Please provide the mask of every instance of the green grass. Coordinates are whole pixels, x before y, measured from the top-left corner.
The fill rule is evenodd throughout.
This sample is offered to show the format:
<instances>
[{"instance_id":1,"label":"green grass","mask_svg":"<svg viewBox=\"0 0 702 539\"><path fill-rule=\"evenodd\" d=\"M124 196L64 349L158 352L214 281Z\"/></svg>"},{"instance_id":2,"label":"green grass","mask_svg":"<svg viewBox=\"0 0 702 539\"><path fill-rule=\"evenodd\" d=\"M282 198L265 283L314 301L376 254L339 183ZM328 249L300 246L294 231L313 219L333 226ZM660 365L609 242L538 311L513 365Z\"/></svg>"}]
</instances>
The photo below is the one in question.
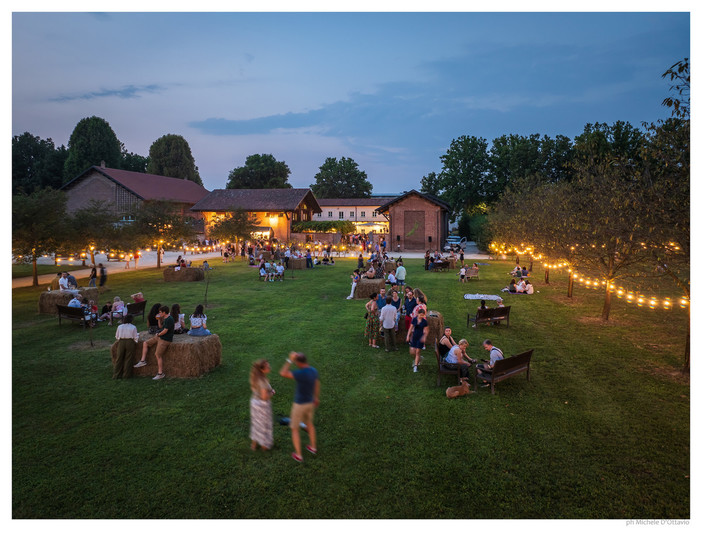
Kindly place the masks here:
<instances>
[{"instance_id":1,"label":"green grass","mask_svg":"<svg viewBox=\"0 0 702 539\"><path fill-rule=\"evenodd\" d=\"M441 312L457 338L467 337L472 357L487 358L479 343L489 337L508 354L534 348L531 383L521 375L498 384L495 396L485 389L453 401L445 398L446 377L437 388L434 355L427 349L419 374L412 373L407 348L392 354L369 348L364 337L363 301L345 301L355 260L339 260L337 266L295 271L281 283L260 283L253 268L215 262L207 293L208 327L220 336L223 346L222 365L198 380L112 380L108 345L114 340L114 328L100 326L92 333L97 346L89 347L89 333L74 325L58 326L55 317L36 314L39 289L13 290L12 422L13 518L606 518L690 518L690 416L688 380L676 374L682 360L687 320L686 311L650 311L614 299L611 322L600 323L601 293L577 288L574 300L565 299L566 274L551 274L551 286L542 285L540 269L535 271L535 296L502 296L512 308L511 326L466 328L466 312L474 312L479 302L462 299L465 292L499 293L513 262L493 262L481 267L481 280L461 285L454 274L423 272L423 260L407 260L409 283L426 291L429 309ZM287 417L295 385L276 374L290 349L305 352L322 377L322 399L316 418L319 454L300 465L292 461L289 429L275 424L275 448L267 454L249 451L249 367L260 356L273 362L274 414ZM204 299L206 283L165 283L156 269L111 275L109 297L143 291L149 302L180 303L187 314Z\"/></svg>"},{"instance_id":2,"label":"green grass","mask_svg":"<svg viewBox=\"0 0 702 539\"><path fill-rule=\"evenodd\" d=\"M56 275L56 273L65 271L70 272L76 271L88 268L91 266L82 266L78 264L74 265L66 264L68 265L57 265L37 264L37 275L42 275L51 274ZM25 277L33 275L33 268L32 264L18 264L12 263L12 278Z\"/></svg>"}]
</instances>

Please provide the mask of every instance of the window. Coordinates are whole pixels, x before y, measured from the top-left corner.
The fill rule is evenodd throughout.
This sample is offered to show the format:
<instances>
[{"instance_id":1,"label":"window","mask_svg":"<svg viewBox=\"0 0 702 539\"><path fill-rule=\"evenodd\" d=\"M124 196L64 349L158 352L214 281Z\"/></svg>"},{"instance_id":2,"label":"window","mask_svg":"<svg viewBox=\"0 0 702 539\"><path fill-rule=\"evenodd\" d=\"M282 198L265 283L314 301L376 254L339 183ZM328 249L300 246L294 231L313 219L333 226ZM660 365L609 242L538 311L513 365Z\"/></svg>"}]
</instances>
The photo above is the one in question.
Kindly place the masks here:
<instances>
[{"instance_id":1,"label":"window","mask_svg":"<svg viewBox=\"0 0 702 539\"><path fill-rule=\"evenodd\" d=\"M373 217L377 217L377 215L378 215L376 211L373 211L372 215Z\"/></svg>"},{"instance_id":2,"label":"window","mask_svg":"<svg viewBox=\"0 0 702 539\"><path fill-rule=\"evenodd\" d=\"M339 211L339 219L343 219L344 217L344 213L343 211Z\"/></svg>"},{"instance_id":3,"label":"window","mask_svg":"<svg viewBox=\"0 0 702 539\"><path fill-rule=\"evenodd\" d=\"M350 216L351 218L355 217L355 212L353 211L350 212Z\"/></svg>"},{"instance_id":4,"label":"window","mask_svg":"<svg viewBox=\"0 0 702 539\"><path fill-rule=\"evenodd\" d=\"M322 212L320 212L315 215L320 218L322 217Z\"/></svg>"},{"instance_id":5,"label":"window","mask_svg":"<svg viewBox=\"0 0 702 539\"><path fill-rule=\"evenodd\" d=\"M360 217L365 217L365 213L366 213L365 211L361 211L360 213Z\"/></svg>"},{"instance_id":6,"label":"window","mask_svg":"<svg viewBox=\"0 0 702 539\"><path fill-rule=\"evenodd\" d=\"M328 212L328 217L332 217L333 216L333 212L331 211Z\"/></svg>"}]
</instances>

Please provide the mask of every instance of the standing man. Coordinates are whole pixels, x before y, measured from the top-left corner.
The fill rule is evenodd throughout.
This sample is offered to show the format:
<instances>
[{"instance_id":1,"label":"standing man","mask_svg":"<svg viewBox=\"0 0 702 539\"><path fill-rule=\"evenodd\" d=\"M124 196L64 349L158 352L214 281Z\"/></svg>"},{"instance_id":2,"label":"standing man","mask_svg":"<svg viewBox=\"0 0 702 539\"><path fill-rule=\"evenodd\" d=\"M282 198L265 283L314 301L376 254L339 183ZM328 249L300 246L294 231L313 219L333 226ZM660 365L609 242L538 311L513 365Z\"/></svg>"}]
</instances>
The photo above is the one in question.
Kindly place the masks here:
<instances>
[{"instance_id":1,"label":"standing man","mask_svg":"<svg viewBox=\"0 0 702 539\"><path fill-rule=\"evenodd\" d=\"M139 368L146 365L146 357L149 347L156 345L155 355L157 360L158 368L157 375L153 377L153 380L160 380L165 377L163 370L163 355L173 340L175 321L169 314L170 310L166 304L159 308L159 312L156 316L161 331L151 338L143 343L141 360L133 368Z\"/></svg>"},{"instance_id":2,"label":"standing man","mask_svg":"<svg viewBox=\"0 0 702 539\"><path fill-rule=\"evenodd\" d=\"M117 358L113 370L113 379L128 378L132 378L132 373L134 357L136 353L136 348L138 341L138 333L136 328L132 323L134 315L128 314L124 318L123 323L118 326L115 337L118 343L117 354Z\"/></svg>"},{"instance_id":3,"label":"standing man","mask_svg":"<svg viewBox=\"0 0 702 539\"><path fill-rule=\"evenodd\" d=\"M291 254L290 248L291 247L287 246L285 251L284 258L284 263L285 269L289 269L289 261Z\"/></svg>"},{"instance_id":4,"label":"standing man","mask_svg":"<svg viewBox=\"0 0 702 539\"><path fill-rule=\"evenodd\" d=\"M303 462L299 429L301 421L306 423L310 442L305 448L313 455L317 455L316 438L316 431L313 423L315 408L319 406L320 384L317 370L309 365L304 354L292 351L280 371L281 376L295 380L296 386L294 400L291 411L290 424L292 435L292 440L295 451L291 455L296 462ZM290 366L294 364L297 368L291 372Z\"/></svg>"},{"instance_id":5,"label":"standing man","mask_svg":"<svg viewBox=\"0 0 702 539\"><path fill-rule=\"evenodd\" d=\"M396 343L395 328L398 310L391 302L387 302L380 311L379 319L382 325L384 335L385 347L385 352L390 352L390 343L394 352L398 350Z\"/></svg>"},{"instance_id":6,"label":"standing man","mask_svg":"<svg viewBox=\"0 0 702 539\"><path fill-rule=\"evenodd\" d=\"M401 261L398 261L397 266L395 273L395 277L399 286L404 286L406 277L406 269Z\"/></svg>"},{"instance_id":7,"label":"standing man","mask_svg":"<svg viewBox=\"0 0 702 539\"><path fill-rule=\"evenodd\" d=\"M102 263L99 263L98 265L100 277L99 286L99 288L103 288L105 285L107 277L107 274L106 269Z\"/></svg>"}]
</instances>

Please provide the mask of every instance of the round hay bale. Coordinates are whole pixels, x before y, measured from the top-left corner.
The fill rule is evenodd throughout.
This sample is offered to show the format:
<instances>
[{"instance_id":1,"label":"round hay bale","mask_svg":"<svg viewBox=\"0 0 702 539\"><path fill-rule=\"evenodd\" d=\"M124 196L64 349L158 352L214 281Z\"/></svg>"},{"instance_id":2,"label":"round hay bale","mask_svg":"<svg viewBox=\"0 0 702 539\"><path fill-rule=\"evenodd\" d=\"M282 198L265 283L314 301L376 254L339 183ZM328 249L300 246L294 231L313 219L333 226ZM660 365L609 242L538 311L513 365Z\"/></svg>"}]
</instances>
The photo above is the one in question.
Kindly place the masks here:
<instances>
[{"instance_id":1,"label":"round hay bale","mask_svg":"<svg viewBox=\"0 0 702 539\"><path fill-rule=\"evenodd\" d=\"M38 312L44 314L57 314L56 305L66 305L75 295L71 292L56 290L51 291L45 291L40 294L38 305ZM79 288L75 291L79 293L86 299L95 301L97 304L99 293L96 287L86 288Z\"/></svg>"},{"instance_id":2,"label":"round hay bale","mask_svg":"<svg viewBox=\"0 0 702 539\"><path fill-rule=\"evenodd\" d=\"M356 287L354 295L354 299L362 299L367 301L371 293L378 293L380 289L385 287L385 282L383 278L377 279L371 279L361 278L358 283Z\"/></svg>"},{"instance_id":3,"label":"round hay bale","mask_svg":"<svg viewBox=\"0 0 702 539\"><path fill-rule=\"evenodd\" d=\"M260 259L261 255L263 258L263 260L268 261L272 259L273 257L271 252L269 251L259 251L258 254L257 259L261 260Z\"/></svg>"},{"instance_id":4,"label":"round hay bale","mask_svg":"<svg viewBox=\"0 0 702 539\"><path fill-rule=\"evenodd\" d=\"M163 358L163 368L167 378L196 378L220 365L222 348L220 340L217 335L202 337L191 336L187 334L175 335L173 341L166 351ZM146 359L147 365L133 370L133 376L138 377L155 376L158 371L157 361L155 355L156 346L150 346ZM142 342L154 336L143 330L139 335L139 341L134 361L140 361L142 350ZM111 358L113 367L116 361L117 342L111 345Z\"/></svg>"},{"instance_id":5,"label":"round hay bale","mask_svg":"<svg viewBox=\"0 0 702 539\"><path fill-rule=\"evenodd\" d=\"M444 322L443 315L439 312L430 310L427 317L429 331L427 335L426 344L428 349L430 345L433 347L435 340L438 340L444 332Z\"/></svg>"},{"instance_id":6,"label":"round hay bale","mask_svg":"<svg viewBox=\"0 0 702 539\"><path fill-rule=\"evenodd\" d=\"M201 268L194 268L192 267L180 268L177 272L174 267L169 267L164 270L163 274L165 282L183 282L200 281L204 280L204 270Z\"/></svg>"}]
</instances>

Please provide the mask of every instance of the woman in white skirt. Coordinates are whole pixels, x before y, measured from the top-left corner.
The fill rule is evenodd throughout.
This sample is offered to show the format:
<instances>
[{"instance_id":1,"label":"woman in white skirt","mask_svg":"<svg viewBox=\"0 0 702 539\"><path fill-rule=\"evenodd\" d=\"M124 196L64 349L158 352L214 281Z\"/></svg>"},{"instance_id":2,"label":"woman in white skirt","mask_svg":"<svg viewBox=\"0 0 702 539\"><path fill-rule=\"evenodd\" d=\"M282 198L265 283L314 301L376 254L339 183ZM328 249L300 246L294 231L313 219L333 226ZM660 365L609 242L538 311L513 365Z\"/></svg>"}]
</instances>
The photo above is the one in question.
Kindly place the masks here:
<instances>
[{"instance_id":1,"label":"woman in white skirt","mask_svg":"<svg viewBox=\"0 0 702 539\"><path fill-rule=\"evenodd\" d=\"M266 377L271 370L269 362L265 359L258 359L252 366L250 374L250 385L252 393L250 401L250 408L251 422L250 427L251 449L255 451L259 444L264 451L271 448L273 444L273 417L271 397L275 393Z\"/></svg>"}]
</instances>

